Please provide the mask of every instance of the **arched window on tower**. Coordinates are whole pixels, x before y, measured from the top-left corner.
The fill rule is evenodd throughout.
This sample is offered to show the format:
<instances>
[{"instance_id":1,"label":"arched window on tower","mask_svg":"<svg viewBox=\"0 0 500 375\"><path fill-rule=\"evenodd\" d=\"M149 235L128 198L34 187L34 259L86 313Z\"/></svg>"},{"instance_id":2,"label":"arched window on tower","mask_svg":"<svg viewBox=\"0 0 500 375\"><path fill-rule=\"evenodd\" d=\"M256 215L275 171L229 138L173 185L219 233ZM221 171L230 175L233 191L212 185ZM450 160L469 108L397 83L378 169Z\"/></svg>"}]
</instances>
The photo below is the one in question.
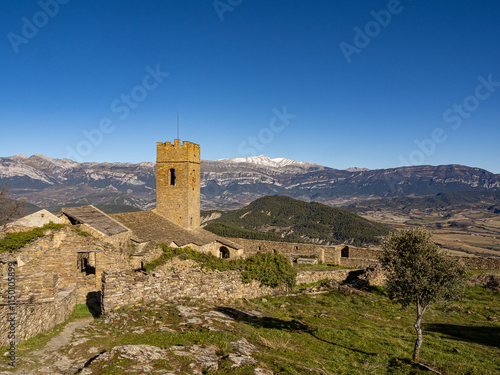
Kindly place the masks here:
<instances>
[{"instance_id":1,"label":"arched window on tower","mask_svg":"<svg viewBox=\"0 0 500 375\"><path fill-rule=\"evenodd\" d=\"M176 173L175 169L170 169L170 185L175 186L176 184Z\"/></svg>"}]
</instances>

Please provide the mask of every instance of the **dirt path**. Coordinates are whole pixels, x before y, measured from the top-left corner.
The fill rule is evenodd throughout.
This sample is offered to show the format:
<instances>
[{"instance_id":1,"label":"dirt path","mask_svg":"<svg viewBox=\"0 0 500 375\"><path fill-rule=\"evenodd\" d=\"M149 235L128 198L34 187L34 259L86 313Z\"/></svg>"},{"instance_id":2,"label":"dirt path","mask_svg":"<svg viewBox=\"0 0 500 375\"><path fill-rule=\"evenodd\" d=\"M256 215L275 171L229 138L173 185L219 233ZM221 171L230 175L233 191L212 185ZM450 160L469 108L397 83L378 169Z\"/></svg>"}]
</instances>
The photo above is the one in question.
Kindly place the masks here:
<instances>
[{"instance_id":1,"label":"dirt path","mask_svg":"<svg viewBox=\"0 0 500 375\"><path fill-rule=\"evenodd\" d=\"M75 330L85 327L91 323L94 319L89 317L90 318L85 318L76 320L67 324L59 335L53 338L47 343L43 349L36 351L32 352L31 355L45 357L56 351L62 347L70 343L73 334Z\"/></svg>"},{"instance_id":2,"label":"dirt path","mask_svg":"<svg viewBox=\"0 0 500 375\"><path fill-rule=\"evenodd\" d=\"M47 343L43 349L31 353L32 356L40 358L42 366L49 366L39 368L34 374L72 374L85 363L86 359L76 360L72 360L56 351L72 342L74 332L87 326L95 320L92 318L85 318L76 320L67 324L59 335L53 338Z\"/></svg>"},{"instance_id":3,"label":"dirt path","mask_svg":"<svg viewBox=\"0 0 500 375\"><path fill-rule=\"evenodd\" d=\"M76 330L84 328L95 320L90 317L88 318L78 319L67 324L59 335L53 338L46 344L44 348L27 354L26 358L18 358L25 364L21 364L16 372L6 372L0 371L0 375L18 375L49 374L53 375L58 374L74 374L80 368L81 368L87 359L76 359L71 360L67 357L58 352L59 349L71 343L74 339L73 335ZM35 370L26 370L33 367L33 363L38 363L39 367Z\"/></svg>"}]
</instances>

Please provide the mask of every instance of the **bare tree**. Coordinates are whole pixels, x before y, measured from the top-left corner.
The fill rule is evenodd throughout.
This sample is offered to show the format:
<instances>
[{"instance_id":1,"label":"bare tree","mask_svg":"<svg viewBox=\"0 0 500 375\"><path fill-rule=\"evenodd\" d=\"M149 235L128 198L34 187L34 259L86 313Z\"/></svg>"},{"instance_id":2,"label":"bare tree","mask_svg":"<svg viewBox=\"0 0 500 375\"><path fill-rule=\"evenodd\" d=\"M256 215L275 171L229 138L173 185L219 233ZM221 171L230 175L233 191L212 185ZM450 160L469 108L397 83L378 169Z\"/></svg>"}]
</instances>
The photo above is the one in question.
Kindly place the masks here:
<instances>
[{"instance_id":1,"label":"bare tree","mask_svg":"<svg viewBox=\"0 0 500 375\"><path fill-rule=\"evenodd\" d=\"M6 186L2 186L0 189L0 232L5 230L8 223L12 220L21 216L24 211L25 205L24 201L10 199L8 191Z\"/></svg>"},{"instance_id":2,"label":"bare tree","mask_svg":"<svg viewBox=\"0 0 500 375\"><path fill-rule=\"evenodd\" d=\"M392 233L387 237L380 260L383 267L387 273L387 289L390 297L405 307L415 303L417 312L414 326L417 335L413 355L413 362L418 363L423 338L421 326L422 318L425 312L432 303L441 300L451 300L457 298L463 290L465 284L466 268L459 259L447 256L431 239L431 233L421 228L415 229L406 229L399 233Z\"/></svg>"}]
</instances>

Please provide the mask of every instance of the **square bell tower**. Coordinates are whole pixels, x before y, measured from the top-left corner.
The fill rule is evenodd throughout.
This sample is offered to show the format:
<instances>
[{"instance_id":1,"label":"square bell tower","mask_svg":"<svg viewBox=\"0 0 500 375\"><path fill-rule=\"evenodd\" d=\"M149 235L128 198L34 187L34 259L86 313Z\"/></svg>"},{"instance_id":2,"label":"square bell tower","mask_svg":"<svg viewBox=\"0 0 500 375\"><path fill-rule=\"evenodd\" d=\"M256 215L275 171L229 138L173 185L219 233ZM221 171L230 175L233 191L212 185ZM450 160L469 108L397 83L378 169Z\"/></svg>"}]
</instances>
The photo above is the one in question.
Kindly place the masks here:
<instances>
[{"instance_id":1,"label":"square bell tower","mask_svg":"<svg viewBox=\"0 0 500 375\"><path fill-rule=\"evenodd\" d=\"M200 222L200 145L186 141L181 144L181 139L175 139L173 145L169 142L164 143L160 142L157 143L156 178L156 212L177 224L187 228L199 228Z\"/></svg>"}]
</instances>

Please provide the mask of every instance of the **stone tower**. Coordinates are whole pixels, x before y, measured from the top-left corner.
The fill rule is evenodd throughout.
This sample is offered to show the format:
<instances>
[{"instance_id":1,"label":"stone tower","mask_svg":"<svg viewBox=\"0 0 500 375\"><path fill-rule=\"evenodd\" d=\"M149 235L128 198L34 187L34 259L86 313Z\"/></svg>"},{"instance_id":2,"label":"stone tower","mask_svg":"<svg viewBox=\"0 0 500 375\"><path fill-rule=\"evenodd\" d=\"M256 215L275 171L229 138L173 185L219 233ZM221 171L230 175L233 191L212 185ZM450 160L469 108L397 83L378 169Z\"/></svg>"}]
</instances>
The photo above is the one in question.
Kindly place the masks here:
<instances>
[{"instance_id":1,"label":"stone tower","mask_svg":"<svg viewBox=\"0 0 500 375\"><path fill-rule=\"evenodd\" d=\"M200 145L185 141L181 144L180 139L175 139L173 145L169 142L163 143L159 141L157 144L156 179L156 209L157 213L178 224L186 228L198 228L200 225Z\"/></svg>"}]
</instances>

